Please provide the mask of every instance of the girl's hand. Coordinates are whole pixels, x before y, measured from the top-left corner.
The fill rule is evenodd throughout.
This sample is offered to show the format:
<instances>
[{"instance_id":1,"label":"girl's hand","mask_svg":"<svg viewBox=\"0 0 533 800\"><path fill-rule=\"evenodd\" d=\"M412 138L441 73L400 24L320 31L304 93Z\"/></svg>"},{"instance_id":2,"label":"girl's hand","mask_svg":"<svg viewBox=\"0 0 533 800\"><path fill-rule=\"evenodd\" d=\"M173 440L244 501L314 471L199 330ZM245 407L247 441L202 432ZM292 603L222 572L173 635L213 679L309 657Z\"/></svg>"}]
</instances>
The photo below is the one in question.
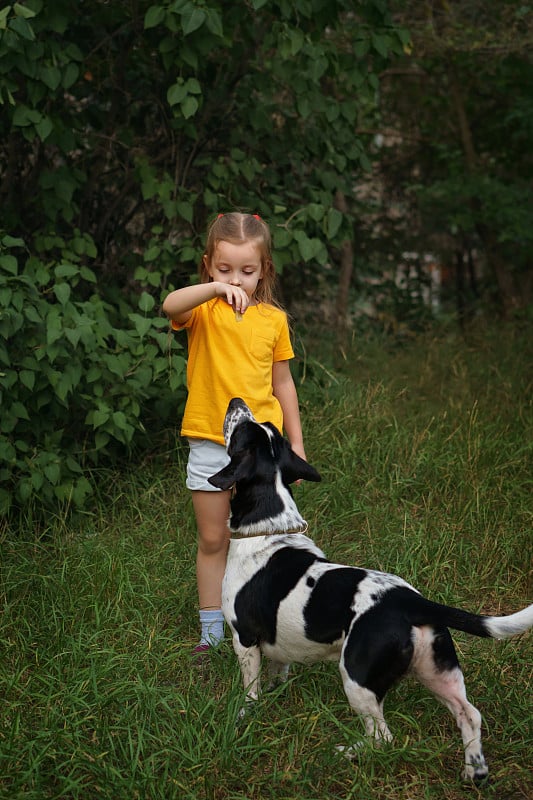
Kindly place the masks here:
<instances>
[{"instance_id":1,"label":"girl's hand","mask_svg":"<svg viewBox=\"0 0 533 800\"><path fill-rule=\"evenodd\" d=\"M232 306L235 312L244 313L250 303L250 299L244 290L237 286L220 282L214 282L215 292L216 296L224 298L228 304Z\"/></svg>"}]
</instances>

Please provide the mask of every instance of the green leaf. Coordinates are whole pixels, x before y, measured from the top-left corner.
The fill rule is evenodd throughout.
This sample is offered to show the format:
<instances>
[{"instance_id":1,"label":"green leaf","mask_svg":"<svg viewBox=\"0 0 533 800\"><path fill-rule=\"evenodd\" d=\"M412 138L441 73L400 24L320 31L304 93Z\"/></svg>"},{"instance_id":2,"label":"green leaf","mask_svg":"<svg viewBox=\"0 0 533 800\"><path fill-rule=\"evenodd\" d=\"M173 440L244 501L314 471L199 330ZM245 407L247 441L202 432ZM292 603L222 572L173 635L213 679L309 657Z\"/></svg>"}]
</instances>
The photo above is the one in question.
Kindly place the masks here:
<instances>
[{"instance_id":1,"label":"green leaf","mask_svg":"<svg viewBox=\"0 0 533 800\"><path fill-rule=\"evenodd\" d=\"M149 29L155 27L163 22L165 18L165 8L161 6L151 6L147 11L145 15L144 22L144 28Z\"/></svg>"},{"instance_id":2,"label":"green leaf","mask_svg":"<svg viewBox=\"0 0 533 800\"><path fill-rule=\"evenodd\" d=\"M129 423L125 414L121 410L113 413L112 417L113 421L117 428L125 432L129 440L135 429Z\"/></svg>"},{"instance_id":3,"label":"green leaf","mask_svg":"<svg viewBox=\"0 0 533 800\"><path fill-rule=\"evenodd\" d=\"M16 453L15 449L9 440L5 436L0 436L0 461L6 462L10 462L16 458Z\"/></svg>"},{"instance_id":4,"label":"green leaf","mask_svg":"<svg viewBox=\"0 0 533 800\"><path fill-rule=\"evenodd\" d=\"M59 312L55 310L48 314L47 321L47 327L46 332L47 344L51 345L62 337L62 322L59 315Z\"/></svg>"},{"instance_id":5,"label":"green leaf","mask_svg":"<svg viewBox=\"0 0 533 800\"><path fill-rule=\"evenodd\" d=\"M137 314L129 314L128 317L133 322L138 335L142 338L146 335L152 326L152 322L150 318L146 318L141 316Z\"/></svg>"},{"instance_id":6,"label":"green leaf","mask_svg":"<svg viewBox=\"0 0 533 800\"><path fill-rule=\"evenodd\" d=\"M82 334L82 331L78 328L65 328L64 332L66 337L75 348L78 344Z\"/></svg>"},{"instance_id":7,"label":"green leaf","mask_svg":"<svg viewBox=\"0 0 533 800\"><path fill-rule=\"evenodd\" d=\"M103 361L111 373L118 376L119 378L123 378L130 366L130 358L127 354L123 353L118 355L104 355ZM140 317L138 318L144 321L144 318ZM136 315L129 315L130 317Z\"/></svg>"},{"instance_id":8,"label":"green leaf","mask_svg":"<svg viewBox=\"0 0 533 800\"><path fill-rule=\"evenodd\" d=\"M44 476L42 472L36 469L34 469L31 474L30 479L34 490L38 492L41 488L44 482Z\"/></svg>"},{"instance_id":9,"label":"green leaf","mask_svg":"<svg viewBox=\"0 0 533 800\"><path fill-rule=\"evenodd\" d=\"M326 233L329 239L334 239L339 230L342 223L343 216L341 212L334 208L330 208L328 211L326 221Z\"/></svg>"},{"instance_id":10,"label":"green leaf","mask_svg":"<svg viewBox=\"0 0 533 800\"><path fill-rule=\"evenodd\" d=\"M109 419L111 415L111 411L108 406L100 405L100 407L92 412L92 414L89 414L86 422L89 421L90 416L90 421L94 429L100 427L106 423Z\"/></svg>"},{"instance_id":11,"label":"green leaf","mask_svg":"<svg viewBox=\"0 0 533 800\"><path fill-rule=\"evenodd\" d=\"M182 13L182 29L185 36L189 35L202 26L207 16L206 12L202 9L196 7L191 3Z\"/></svg>"},{"instance_id":12,"label":"green leaf","mask_svg":"<svg viewBox=\"0 0 533 800\"><path fill-rule=\"evenodd\" d=\"M61 80L61 71L57 67L53 66L46 66L41 69L40 74L41 79L49 89L53 91L59 87Z\"/></svg>"},{"instance_id":13,"label":"green leaf","mask_svg":"<svg viewBox=\"0 0 533 800\"><path fill-rule=\"evenodd\" d=\"M33 390L35 383L35 372L30 370L21 370L19 373L19 378L22 384L31 391Z\"/></svg>"},{"instance_id":14,"label":"green leaf","mask_svg":"<svg viewBox=\"0 0 533 800\"><path fill-rule=\"evenodd\" d=\"M53 130L54 126L50 118L46 116L41 119L39 123L37 123L35 127L38 135L41 141L44 142L49 136Z\"/></svg>"},{"instance_id":15,"label":"green leaf","mask_svg":"<svg viewBox=\"0 0 533 800\"><path fill-rule=\"evenodd\" d=\"M0 30L5 30L7 26L7 18L11 9L12 8L8 5L2 9L0 9Z\"/></svg>"},{"instance_id":16,"label":"green leaf","mask_svg":"<svg viewBox=\"0 0 533 800\"><path fill-rule=\"evenodd\" d=\"M67 263L60 263L55 267L54 272L55 277L59 279L62 278L69 278L75 275L79 274L80 270L78 266Z\"/></svg>"},{"instance_id":17,"label":"green leaf","mask_svg":"<svg viewBox=\"0 0 533 800\"><path fill-rule=\"evenodd\" d=\"M150 262L156 260L159 256L161 252L161 248L157 245L153 245L146 250L143 257L145 262Z\"/></svg>"},{"instance_id":18,"label":"green leaf","mask_svg":"<svg viewBox=\"0 0 533 800\"><path fill-rule=\"evenodd\" d=\"M207 27L216 37L223 38L223 26L221 17L219 13L214 9L208 9Z\"/></svg>"},{"instance_id":19,"label":"green leaf","mask_svg":"<svg viewBox=\"0 0 533 800\"><path fill-rule=\"evenodd\" d=\"M42 117L41 113L22 104L17 106L13 114L13 125L20 127L25 127L37 124L41 121Z\"/></svg>"},{"instance_id":20,"label":"green leaf","mask_svg":"<svg viewBox=\"0 0 533 800\"><path fill-rule=\"evenodd\" d=\"M86 478L82 477L76 481L72 494L72 499L75 505L80 508L84 505L86 498L92 494L93 490L90 484Z\"/></svg>"},{"instance_id":21,"label":"green leaf","mask_svg":"<svg viewBox=\"0 0 533 800\"><path fill-rule=\"evenodd\" d=\"M274 228L273 238L275 249L282 249L288 246L293 239L293 236L291 232L284 228Z\"/></svg>"},{"instance_id":22,"label":"green leaf","mask_svg":"<svg viewBox=\"0 0 533 800\"><path fill-rule=\"evenodd\" d=\"M87 281L91 283L96 283L97 281L95 273L87 267L83 266L80 269L80 275L82 279Z\"/></svg>"},{"instance_id":23,"label":"green leaf","mask_svg":"<svg viewBox=\"0 0 533 800\"><path fill-rule=\"evenodd\" d=\"M66 67L63 73L62 78L61 84L64 89L69 89L75 84L78 79L80 72L79 67L77 64L70 62Z\"/></svg>"},{"instance_id":24,"label":"green leaf","mask_svg":"<svg viewBox=\"0 0 533 800\"><path fill-rule=\"evenodd\" d=\"M19 419L23 419L29 421L30 418L26 409L24 405L20 401L16 401L11 404L10 412L14 415Z\"/></svg>"},{"instance_id":25,"label":"green leaf","mask_svg":"<svg viewBox=\"0 0 533 800\"><path fill-rule=\"evenodd\" d=\"M101 450L106 447L110 440L110 437L107 431L98 431L95 436L95 447L96 451Z\"/></svg>"},{"instance_id":26,"label":"green leaf","mask_svg":"<svg viewBox=\"0 0 533 800\"><path fill-rule=\"evenodd\" d=\"M13 237L7 234L1 238L1 243L3 246L8 248L13 247L24 247L25 244L23 239L17 237Z\"/></svg>"},{"instance_id":27,"label":"green leaf","mask_svg":"<svg viewBox=\"0 0 533 800\"><path fill-rule=\"evenodd\" d=\"M391 42L389 37L384 35L372 34L372 43L375 49L378 53L384 57L387 57L390 47Z\"/></svg>"},{"instance_id":28,"label":"green leaf","mask_svg":"<svg viewBox=\"0 0 533 800\"><path fill-rule=\"evenodd\" d=\"M167 92L167 99L168 103L172 106L180 103L184 100L188 93L186 86L183 82L178 81L169 88Z\"/></svg>"},{"instance_id":29,"label":"green leaf","mask_svg":"<svg viewBox=\"0 0 533 800\"><path fill-rule=\"evenodd\" d=\"M87 383L92 383L100 379L102 374L101 369L96 366L91 366L87 372L85 376Z\"/></svg>"},{"instance_id":30,"label":"green leaf","mask_svg":"<svg viewBox=\"0 0 533 800\"><path fill-rule=\"evenodd\" d=\"M35 34L32 27L30 26L25 18L21 16L12 19L9 23L9 28L14 31L26 40L31 41L35 41Z\"/></svg>"},{"instance_id":31,"label":"green leaf","mask_svg":"<svg viewBox=\"0 0 533 800\"><path fill-rule=\"evenodd\" d=\"M0 267L10 274L16 275L18 270L18 264L17 259L13 256L8 254L0 255Z\"/></svg>"},{"instance_id":32,"label":"green leaf","mask_svg":"<svg viewBox=\"0 0 533 800\"><path fill-rule=\"evenodd\" d=\"M199 104L195 97L187 96L185 100L181 104L181 109L184 117L187 119L194 115L198 109Z\"/></svg>"},{"instance_id":33,"label":"green leaf","mask_svg":"<svg viewBox=\"0 0 533 800\"><path fill-rule=\"evenodd\" d=\"M325 208L323 205L316 203L310 203L307 207L307 212L310 217L316 222L318 222L322 220L324 216L325 212Z\"/></svg>"},{"instance_id":34,"label":"green leaf","mask_svg":"<svg viewBox=\"0 0 533 800\"><path fill-rule=\"evenodd\" d=\"M189 223L192 224L193 220L194 207L193 207L192 203L178 201L176 205L177 210L180 216L184 219Z\"/></svg>"},{"instance_id":35,"label":"green leaf","mask_svg":"<svg viewBox=\"0 0 533 800\"><path fill-rule=\"evenodd\" d=\"M138 303L139 309L145 313L147 313L153 310L155 304L155 300L151 295L146 292L142 292L141 296Z\"/></svg>"},{"instance_id":36,"label":"green leaf","mask_svg":"<svg viewBox=\"0 0 533 800\"><path fill-rule=\"evenodd\" d=\"M18 495L21 501L24 503L28 502L33 493L33 488L30 479L22 479L18 486Z\"/></svg>"},{"instance_id":37,"label":"green leaf","mask_svg":"<svg viewBox=\"0 0 533 800\"><path fill-rule=\"evenodd\" d=\"M70 286L66 283L62 283L54 285L54 293L59 302L63 305L67 303L70 298L71 292Z\"/></svg>"},{"instance_id":38,"label":"green leaf","mask_svg":"<svg viewBox=\"0 0 533 800\"><path fill-rule=\"evenodd\" d=\"M21 3L15 3L13 7L14 13L18 16L20 16L26 19L30 19L36 16L36 12L29 8L20 4ZM9 5L8 8L9 11Z\"/></svg>"},{"instance_id":39,"label":"green leaf","mask_svg":"<svg viewBox=\"0 0 533 800\"><path fill-rule=\"evenodd\" d=\"M44 467L44 473L46 477L52 485L56 485L60 479L61 473L60 465L56 462L51 462Z\"/></svg>"},{"instance_id":40,"label":"green leaf","mask_svg":"<svg viewBox=\"0 0 533 800\"><path fill-rule=\"evenodd\" d=\"M187 92L193 94L201 94L202 92L201 86L199 82L196 78L189 78L186 83Z\"/></svg>"}]
</instances>

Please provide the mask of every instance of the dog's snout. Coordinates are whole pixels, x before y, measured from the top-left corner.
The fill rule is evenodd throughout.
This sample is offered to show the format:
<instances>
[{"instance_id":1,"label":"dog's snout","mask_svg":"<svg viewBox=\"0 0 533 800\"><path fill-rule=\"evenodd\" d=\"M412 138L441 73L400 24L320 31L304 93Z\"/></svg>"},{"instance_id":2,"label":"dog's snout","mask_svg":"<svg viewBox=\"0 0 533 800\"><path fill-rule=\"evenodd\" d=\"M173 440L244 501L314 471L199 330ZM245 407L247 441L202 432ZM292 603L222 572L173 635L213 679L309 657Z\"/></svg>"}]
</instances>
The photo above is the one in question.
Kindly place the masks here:
<instances>
[{"instance_id":1,"label":"dog's snout","mask_svg":"<svg viewBox=\"0 0 533 800\"><path fill-rule=\"evenodd\" d=\"M224 438L227 446L229 445L229 441L236 426L245 420L254 421L254 417L250 409L243 399L238 397L235 397L230 400L225 417L223 428Z\"/></svg>"},{"instance_id":2,"label":"dog's snout","mask_svg":"<svg viewBox=\"0 0 533 800\"><path fill-rule=\"evenodd\" d=\"M243 410L248 408L245 402L239 397L233 397L228 404L227 413L231 413L238 409L243 409Z\"/></svg>"}]
</instances>

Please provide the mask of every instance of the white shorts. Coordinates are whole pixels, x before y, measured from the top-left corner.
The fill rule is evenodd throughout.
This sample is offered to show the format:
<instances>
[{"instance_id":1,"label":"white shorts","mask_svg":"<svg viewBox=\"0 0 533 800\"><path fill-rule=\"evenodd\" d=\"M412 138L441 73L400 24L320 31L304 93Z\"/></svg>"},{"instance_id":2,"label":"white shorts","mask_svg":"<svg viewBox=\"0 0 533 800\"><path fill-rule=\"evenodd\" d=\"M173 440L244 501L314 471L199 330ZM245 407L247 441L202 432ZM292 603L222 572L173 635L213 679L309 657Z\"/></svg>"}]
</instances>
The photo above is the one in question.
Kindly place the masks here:
<instances>
[{"instance_id":1,"label":"white shorts","mask_svg":"<svg viewBox=\"0 0 533 800\"><path fill-rule=\"evenodd\" d=\"M195 439L189 438L188 442L190 450L187 466L187 472L186 485L188 489L202 491L221 491L209 483L207 479L215 474L229 463L230 459L224 446L210 440L202 439Z\"/></svg>"}]
</instances>

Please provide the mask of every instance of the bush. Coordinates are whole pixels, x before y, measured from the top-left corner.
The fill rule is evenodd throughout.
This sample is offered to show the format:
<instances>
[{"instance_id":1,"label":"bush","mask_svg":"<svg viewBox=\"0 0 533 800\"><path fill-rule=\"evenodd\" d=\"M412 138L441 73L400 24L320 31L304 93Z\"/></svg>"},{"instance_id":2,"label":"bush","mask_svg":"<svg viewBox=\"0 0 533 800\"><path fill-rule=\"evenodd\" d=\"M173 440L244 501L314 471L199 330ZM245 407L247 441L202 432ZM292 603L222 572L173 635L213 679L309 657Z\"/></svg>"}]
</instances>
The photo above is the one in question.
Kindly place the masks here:
<instances>
[{"instance_id":1,"label":"bush","mask_svg":"<svg viewBox=\"0 0 533 800\"><path fill-rule=\"evenodd\" d=\"M176 417L176 407L183 403L185 395L184 378L186 360L180 344L169 337L167 321L156 314L154 298L144 291L130 303L122 296L113 305L99 294L94 273L87 265L97 252L89 236L76 234L70 242L50 237L40 242L41 257L27 254L23 240L5 235L0 240L0 399L2 407L0 426L0 514L25 507L35 499L43 510L61 504L82 508L92 490L90 472L95 466L114 463L138 444L146 447L149 443L144 422L150 418L150 431ZM46 261L46 254L52 250L61 252L59 259Z\"/></svg>"}]
</instances>

